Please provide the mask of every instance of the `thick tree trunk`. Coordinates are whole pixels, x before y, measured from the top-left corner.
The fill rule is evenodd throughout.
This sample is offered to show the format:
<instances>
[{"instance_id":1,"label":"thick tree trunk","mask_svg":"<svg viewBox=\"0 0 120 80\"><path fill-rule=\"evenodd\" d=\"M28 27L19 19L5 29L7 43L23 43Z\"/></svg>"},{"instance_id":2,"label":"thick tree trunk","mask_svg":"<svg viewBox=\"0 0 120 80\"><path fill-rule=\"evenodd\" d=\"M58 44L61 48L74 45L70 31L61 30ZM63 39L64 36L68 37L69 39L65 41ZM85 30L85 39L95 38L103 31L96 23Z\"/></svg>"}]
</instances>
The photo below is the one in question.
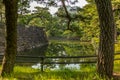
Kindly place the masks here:
<instances>
[{"instance_id":1,"label":"thick tree trunk","mask_svg":"<svg viewBox=\"0 0 120 80\"><path fill-rule=\"evenodd\" d=\"M115 31L114 28L115 30L114 26L115 28L113 14L112 10L111 1L112 0L95 0L99 16L100 26L100 40L98 53L98 57L97 70L101 77L106 77L111 78L113 73L113 67L114 55L113 57L114 53L114 37L115 39L114 34Z\"/></svg>"},{"instance_id":2,"label":"thick tree trunk","mask_svg":"<svg viewBox=\"0 0 120 80\"><path fill-rule=\"evenodd\" d=\"M1 76L5 76L5 74L9 74L8 75L12 73L13 71L14 66L15 62L15 58L17 53L17 5L18 1L17 3L18 0L4 0L5 8L6 23L6 46L5 44L6 48L3 60L2 67Z\"/></svg>"}]
</instances>

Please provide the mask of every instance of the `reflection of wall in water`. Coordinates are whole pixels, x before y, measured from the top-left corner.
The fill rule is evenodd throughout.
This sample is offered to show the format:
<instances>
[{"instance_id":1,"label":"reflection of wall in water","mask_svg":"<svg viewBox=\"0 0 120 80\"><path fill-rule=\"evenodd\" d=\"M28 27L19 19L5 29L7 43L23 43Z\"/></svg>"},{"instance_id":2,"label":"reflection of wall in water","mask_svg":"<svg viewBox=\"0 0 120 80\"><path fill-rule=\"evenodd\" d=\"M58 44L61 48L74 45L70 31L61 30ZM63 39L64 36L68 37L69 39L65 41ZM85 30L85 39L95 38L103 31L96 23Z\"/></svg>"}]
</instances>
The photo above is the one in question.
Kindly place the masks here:
<instances>
[{"instance_id":1,"label":"reflection of wall in water","mask_svg":"<svg viewBox=\"0 0 120 80\"><path fill-rule=\"evenodd\" d=\"M45 45L41 47L31 48L33 49L28 49L24 51L20 51L18 55L27 55L31 56L26 58L22 57L17 57L17 60L23 62L24 64L22 65L25 65L24 61L25 62L27 62L27 65L32 65L36 63L37 63L41 62L41 58L37 58L39 56L45 56L46 48L47 50L48 45ZM35 57L35 58L31 58L31 57ZM31 63L32 62L34 63ZM28 63L29 63L30 64L28 64Z\"/></svg>"},{"instance_id":2,"label":"reflection of wall in water","mask_svg":"<svg viewBox=\"0 0 120 80\"><path fill-rule=\"evenodd\" d=\"M47 50L48 45L45 45L41 47L30 48L32 49L27 49L23 51L20 51L18 55L23 55L36 56L45 56L46 48ZM39 60L40 60L40 59L39 58Z\"/></svg>"}]
</instances>

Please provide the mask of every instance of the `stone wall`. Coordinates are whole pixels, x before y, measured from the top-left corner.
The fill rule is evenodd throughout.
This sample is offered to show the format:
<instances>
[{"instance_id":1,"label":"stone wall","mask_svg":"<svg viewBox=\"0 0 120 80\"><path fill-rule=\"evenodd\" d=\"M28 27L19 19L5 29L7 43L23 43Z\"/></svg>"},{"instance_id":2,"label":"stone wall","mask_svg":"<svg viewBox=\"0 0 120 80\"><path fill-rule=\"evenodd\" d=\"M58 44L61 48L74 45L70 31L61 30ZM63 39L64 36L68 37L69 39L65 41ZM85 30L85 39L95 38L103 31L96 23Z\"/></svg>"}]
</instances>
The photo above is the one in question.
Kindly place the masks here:
<instances>
[{"instance_id":1,"label":"stone wall","mask_svg":"<svg viewBox=\"0 0 120 80\"><path fill-rule=\"evenodd\" d=\"M18 44L17 42L18 46L18 51L23 51L37 47L41 47L47 45L48 43L48 41L45 33L44 28L41 27L29 26L26 27L25 25L19 25L17 31L18 29ZM5 26L2 24L0 24L0 53L3 53L5 48Z\"/></svg>"}]
</instances>

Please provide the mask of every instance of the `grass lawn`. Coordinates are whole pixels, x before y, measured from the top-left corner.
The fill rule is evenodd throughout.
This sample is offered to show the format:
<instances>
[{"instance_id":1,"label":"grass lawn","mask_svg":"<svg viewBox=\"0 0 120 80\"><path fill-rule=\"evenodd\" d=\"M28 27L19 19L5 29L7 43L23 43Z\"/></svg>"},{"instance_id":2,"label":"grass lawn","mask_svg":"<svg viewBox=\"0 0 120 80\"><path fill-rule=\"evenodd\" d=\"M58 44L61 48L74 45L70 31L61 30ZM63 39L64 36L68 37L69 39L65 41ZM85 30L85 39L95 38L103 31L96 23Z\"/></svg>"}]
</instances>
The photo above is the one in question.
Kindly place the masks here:
<instances>
[{"instance_id":1,"label":"grass lawn","mask_svg":"<svg viewBox=\"0 0 120 80\"><path fill-rule=\"evenodd\" d=\"M43 72L41 72L41 71L37 69L33 69L29 67L21 66L16 66L13 74L10 75L12 76L6 76L8 77L3 79L1 78L3 80L93 80L94 78L98 78L98 77L94 69L90 68L91 69L87 68L85 69L87 70L81 70L81 71L73 69L65 69L52 71L48 70L46 70Z\"/></svg>"},{"instance_id":2,"label":"grass lawn","mask_svg":"<svg viewBox=\"0 0 120 80\"><path fill-rule=\"evenodd\" d=\"M95 67L86 67L81 69L83 70L69 69L64 69L51 71L47 69L43 72L42 72L38 69L34 69L30 67L24 66L15 66L14 71L13 75L12 73L11 76L7 76L7 78L0 78L0 80L103 80L105 79L100 79L97 74L96 71ZM120 66L120 64L118 65L116 62L115 64L114 71L116 72L120 72L119 66Z\"/></svg>"}]
</instances>

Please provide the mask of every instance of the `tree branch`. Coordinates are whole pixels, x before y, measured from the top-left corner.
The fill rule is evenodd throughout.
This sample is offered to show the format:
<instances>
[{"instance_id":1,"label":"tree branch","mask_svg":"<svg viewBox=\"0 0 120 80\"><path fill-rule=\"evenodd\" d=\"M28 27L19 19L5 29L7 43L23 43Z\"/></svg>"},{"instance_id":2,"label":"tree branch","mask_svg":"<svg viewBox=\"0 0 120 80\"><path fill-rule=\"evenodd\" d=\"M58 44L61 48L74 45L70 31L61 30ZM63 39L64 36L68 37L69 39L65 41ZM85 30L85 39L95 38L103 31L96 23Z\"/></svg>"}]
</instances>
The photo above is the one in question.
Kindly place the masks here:
<instances>
[{"instance_id":1,"label":"tree branch","mask_svg":"<svg viewBox=\"0 0 120 80\"><path fill-rule=\"evenodd\" d=\"M68 20L67 26L68 24L67 29L70 30L70 27L71 17L68 11L67 10L64 0L61 0L63 7L66 13L66 16Z\"/></svg>"}]
</instances>

